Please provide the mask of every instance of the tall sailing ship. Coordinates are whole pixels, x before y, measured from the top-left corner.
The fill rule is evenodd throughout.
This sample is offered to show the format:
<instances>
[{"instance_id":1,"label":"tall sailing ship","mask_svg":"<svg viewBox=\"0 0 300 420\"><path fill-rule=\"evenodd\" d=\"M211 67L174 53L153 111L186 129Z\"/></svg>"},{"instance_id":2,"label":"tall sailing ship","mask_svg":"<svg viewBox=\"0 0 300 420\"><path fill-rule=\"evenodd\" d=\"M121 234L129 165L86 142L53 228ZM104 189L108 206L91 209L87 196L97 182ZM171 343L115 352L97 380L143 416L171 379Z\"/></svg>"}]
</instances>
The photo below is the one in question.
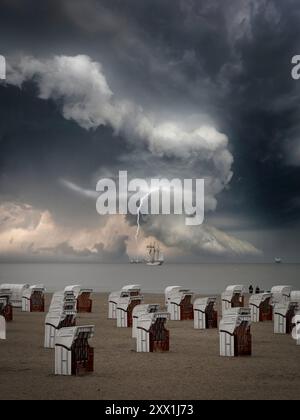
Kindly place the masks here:
<instances>
[{"instance_id":1,"label":"tall sailing ship","mask_svg":"<svg viewBox=\"0 0 300 420\"><path fill-rule=\"evenodd\" d=\"M150 243L147 247L148 252L148 256L146 259L146 264L149 266L161 266L164 262L164 257L161 251L160 246L155 243L151 244Z\"/></svg>"}]
</instances>

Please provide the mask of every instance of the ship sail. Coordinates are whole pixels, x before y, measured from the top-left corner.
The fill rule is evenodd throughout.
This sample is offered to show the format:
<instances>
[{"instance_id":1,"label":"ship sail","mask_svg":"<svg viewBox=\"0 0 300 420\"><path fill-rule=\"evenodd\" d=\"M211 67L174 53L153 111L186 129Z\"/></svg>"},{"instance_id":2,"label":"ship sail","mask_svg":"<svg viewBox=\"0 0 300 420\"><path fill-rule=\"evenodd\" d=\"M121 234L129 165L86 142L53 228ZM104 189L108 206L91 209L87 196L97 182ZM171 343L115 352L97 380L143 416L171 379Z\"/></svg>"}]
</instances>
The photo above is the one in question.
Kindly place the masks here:
<instances>
[{"instance_id":1,"label":"ship sail","mask_svg":"<svg viewBox=\"0 0 300 420\"><path fill-rule=\"evenodd\" d=\"M159 245L155 244L156 243L151 243L151 244L147 246L148 252L148 260L147 258L146 264L150 266L159 266L163 264L164 262L164 257L162 253L161 252Z\"/></svg>"}]
</instances>

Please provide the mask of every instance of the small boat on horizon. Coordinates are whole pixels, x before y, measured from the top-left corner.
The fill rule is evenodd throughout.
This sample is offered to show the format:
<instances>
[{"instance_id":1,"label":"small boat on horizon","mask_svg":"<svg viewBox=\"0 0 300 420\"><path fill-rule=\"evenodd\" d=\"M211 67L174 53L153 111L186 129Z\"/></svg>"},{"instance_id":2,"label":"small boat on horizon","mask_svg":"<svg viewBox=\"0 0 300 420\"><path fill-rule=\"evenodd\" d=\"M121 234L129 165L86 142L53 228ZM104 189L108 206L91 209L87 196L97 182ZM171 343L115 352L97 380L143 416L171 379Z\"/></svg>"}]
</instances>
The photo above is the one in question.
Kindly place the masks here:
<instances>
[{"instance_id":1,"label":"small boat on horizon","mask_svg":"<svg viewBox=\"0 0 300 420\"><path fill-rule=\"evenodd\" d=\"M277 264L281 264L282 263L282 259L279 257L275 257L275 263Z\"/></svg>"},{"instance_id":2,"label":"small boat on horizon","mask_svg":"<svg viewBox=\"0 0 300 420\"><path fill-rule=\"evenodd\" d=\"M130 264L142 264L143 262L143 260L142 260L137 257L134 258L130 260Z\"/></svg>"}]
</instances>

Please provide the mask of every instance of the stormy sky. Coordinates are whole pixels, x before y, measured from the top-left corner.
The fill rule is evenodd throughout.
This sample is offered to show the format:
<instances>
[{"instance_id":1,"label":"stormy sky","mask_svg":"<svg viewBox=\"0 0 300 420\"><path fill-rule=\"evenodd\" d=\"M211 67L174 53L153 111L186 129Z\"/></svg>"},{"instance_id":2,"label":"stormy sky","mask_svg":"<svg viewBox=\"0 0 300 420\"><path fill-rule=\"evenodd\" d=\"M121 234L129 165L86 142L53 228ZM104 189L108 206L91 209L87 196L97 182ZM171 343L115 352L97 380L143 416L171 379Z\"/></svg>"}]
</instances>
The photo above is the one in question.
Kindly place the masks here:
<instances>
[{"instance_id":1,"label":"stormy sky","mask_svg":"<svg viewBox=\"0 0 300 420\"><path fill-rule=\"evenodd\" d=\"M133 255L143 255L146 244L152 240L160 241L169 262L268 262L279 256L287 262L299 262L300 236L300 125L299 121L300 83L291 78L291 58L300 52L300 3L296 0L218 0L50 0L38 1L0 0L0 53L7 59L7 80L0 85L0 261L80 261L123 262ZM95 186L100 177L116 177L120 170L128 170L130 176L148 179L155 177L205 178L205 225L187 228L181 216L149 216L143 218L139 242L135 241L135 217L101 216L96 212Z\"/></svg>"}]
</instances>

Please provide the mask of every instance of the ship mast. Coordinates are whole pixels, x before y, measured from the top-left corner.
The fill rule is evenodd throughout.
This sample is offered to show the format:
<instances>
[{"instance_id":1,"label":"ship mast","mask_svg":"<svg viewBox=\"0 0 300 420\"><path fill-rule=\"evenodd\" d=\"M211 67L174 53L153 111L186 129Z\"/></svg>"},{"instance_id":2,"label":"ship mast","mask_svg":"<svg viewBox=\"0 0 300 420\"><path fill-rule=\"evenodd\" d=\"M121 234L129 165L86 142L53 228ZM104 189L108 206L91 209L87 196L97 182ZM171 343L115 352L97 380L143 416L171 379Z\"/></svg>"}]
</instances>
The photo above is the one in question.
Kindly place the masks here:
<instances>
[{"instance_id":1,"label":"ship mast","mask_svg":"<svg viewBox=\"0 0 300 420\"><path fill-rule=\"evenodd\" d=\"M156 248L156 261L159 261L160 259L160 248L158 245Z\"/></svg>"},{"instance_id":2,"label":"ship mast","mask_svg":"<svg viewBox=\"0 0 300 420\"><path fill-rule=\"evenodd\" d=\"M152 262L153 263L155 259L155 245L151 243L151 244L147 246L147 248L149 251L150 262Z\"/></svg>"}]
</instances>

